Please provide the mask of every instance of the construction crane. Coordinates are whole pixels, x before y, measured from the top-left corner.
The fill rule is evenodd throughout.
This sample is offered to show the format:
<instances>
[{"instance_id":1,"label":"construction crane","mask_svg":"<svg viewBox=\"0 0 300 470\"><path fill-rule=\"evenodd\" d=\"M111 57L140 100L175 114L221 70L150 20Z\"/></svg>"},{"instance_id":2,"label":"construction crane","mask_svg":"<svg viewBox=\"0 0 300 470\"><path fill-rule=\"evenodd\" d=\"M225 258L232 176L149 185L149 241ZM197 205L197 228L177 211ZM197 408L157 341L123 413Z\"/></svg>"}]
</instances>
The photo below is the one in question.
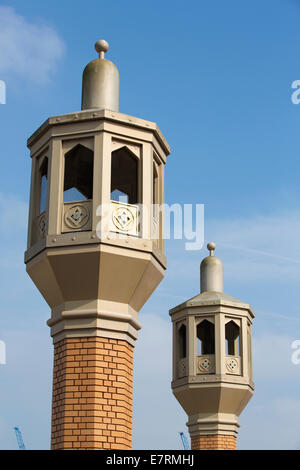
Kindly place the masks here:
<instances>
[{"instance_id":1,"label":"construction crane","mask_svg":"<svg viewBox=\"0 0 300 470\"><path fill-rule=\"evenodd\" d=\"M14 430L16 434L19 450L26 450L23 440L21 431L20 430L18 427L14 427Z\"/></svg>"},{"instance_id":2,"label":"construction crane","mask_svg":"<svg viewBox=\"0 0 300 470\"><path fill-rule=\"evenodd\" d=\"M190 448L187 437L185 435L183 432L181 432L179 433L182 441L182 443L184 450L190 450Z\"/></svg>"}]
</instances>

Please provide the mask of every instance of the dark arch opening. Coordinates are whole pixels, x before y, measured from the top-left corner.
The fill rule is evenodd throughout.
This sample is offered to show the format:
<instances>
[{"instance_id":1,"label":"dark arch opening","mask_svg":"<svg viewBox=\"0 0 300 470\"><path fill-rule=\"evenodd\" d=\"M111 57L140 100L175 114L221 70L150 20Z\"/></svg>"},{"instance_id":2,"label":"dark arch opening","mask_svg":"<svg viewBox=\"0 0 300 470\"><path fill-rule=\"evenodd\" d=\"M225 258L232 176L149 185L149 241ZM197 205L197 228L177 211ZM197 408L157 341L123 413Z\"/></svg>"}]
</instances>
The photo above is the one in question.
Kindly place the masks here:
<instances>
[{"instance_id":1,"label":"dark arch opening","mask_svg":"<svg viewBox=\"0 0 300 470\"><path fill-rule=\"evenodd\" d=\"M94 155L93 151L80 144L78 145L65 154L64 190L64 202L79 201L81 200L92 199L93 193L93 165Z\"/></svg>"},{"instance_id":2,"label":"dark arch opening","mask_svg":"<svg viewBox=\"0 0 300 470\"><path fill-rule=\"evenodd\" d=\"M111 165L111 200L123 202L131 204L136 204L138 201L138 159L125 147L112 152Z\"/></svg>"},{"instance_id":3,"label":"dark arch opening","mask_svg":"<svg viewBox=\"0 0 300 470\"><path fill-rule=\"evenodd\" d=\"M238 355L240 354L239 347L239 337L240 331L239 326L237 326L235 322L231 321L225 325L226 352L227 355Z\"/></svg>"},{"instance_id":4,"label":"dark arch opening","mask_svg":"<svg viewBox=\"0 0 300 470\"><path fill-rule=\"evenodd\" d=\"M214 324L207 320L203 320L197 327L197 355L211 354L215 354L215 328Z\"/></svg>"},{"instance_id":5,"label":"dark arch opening","mask_svg":"<svg viewBox=\"0 0 300 470\"><path fill-rule=\"evenodd\" d=\"M186 327L185 325L181 325L178 332L179 340L179 359L182 359L186 357L187 350L186 345Z\"/></svg>"}]
</instances>

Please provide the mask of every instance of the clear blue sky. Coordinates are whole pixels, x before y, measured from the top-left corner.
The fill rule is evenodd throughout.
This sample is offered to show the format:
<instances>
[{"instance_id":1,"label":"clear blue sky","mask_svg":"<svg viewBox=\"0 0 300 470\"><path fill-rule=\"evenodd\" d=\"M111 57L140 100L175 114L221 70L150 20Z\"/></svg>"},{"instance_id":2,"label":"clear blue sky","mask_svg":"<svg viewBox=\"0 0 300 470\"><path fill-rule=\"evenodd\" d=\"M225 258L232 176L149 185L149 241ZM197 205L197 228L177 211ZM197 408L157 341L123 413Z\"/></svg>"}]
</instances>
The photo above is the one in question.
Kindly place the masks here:
<instances>
[{"instance_id":1,"label":"clear blue sky","mask_svg":"<svg viewBox=\"0 0 300 470\"><path fill-rule=\"evenodd\" d=\"M5 80L7 87L7 104L0 107L2 170L0 174L0 300L0 338L7 342L7 366L0 366L0 448L16 448L13 425L21 425L28 448L45 448L49 446L52 353L47 321L49 309L24 271L23 254L26 243L27 208L30 177L30 160L25 141L47 117L80 109L82 71L85 65L96 56L93 46L96 39L105 38L110 44L108 58L118 66L120 73L120 111L157 122L172 149L165 172L166 203L205 203L205 238L216 241L218 255L224 263L226 293L250 303L256 314L254 329L254 374L257 392L241 418L239 448L300 448L300 367L291 363L291 341L300 338L299 280L300 276L300 202L299 191L300 155L300 106L291 103L292 82L300 78L300 0L209 1L140 1L76 2L68 0L47 2L13 0L0 3L0 80ZM136 448L181 448L177 432L185 429L185 416L170 393L170 362L171 354L169 308L199 292L199 264L206 251L186 252L182 242L169 241L167 245L168 267L166 278L143 309L140 316L143 327L136 349L134 443ZM157 366L156 351L150 352L154 334L160 349L161 364ZM154 376L158 384L157 391L152 389ZM145 412L144 399L150 404Z\"/></svg>"}]
</instances>

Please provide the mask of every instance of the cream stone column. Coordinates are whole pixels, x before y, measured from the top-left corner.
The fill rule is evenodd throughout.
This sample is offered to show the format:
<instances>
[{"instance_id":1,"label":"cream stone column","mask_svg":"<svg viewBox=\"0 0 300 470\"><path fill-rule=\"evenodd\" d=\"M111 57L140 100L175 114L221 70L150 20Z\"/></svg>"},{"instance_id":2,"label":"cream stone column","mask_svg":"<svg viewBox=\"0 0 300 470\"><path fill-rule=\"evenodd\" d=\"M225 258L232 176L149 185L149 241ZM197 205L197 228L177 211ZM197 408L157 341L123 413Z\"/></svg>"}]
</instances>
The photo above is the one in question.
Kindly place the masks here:
<instances>
[{"instance_id":1,"label":"cream stone column","mask_svg":"<svg viewBox=\"0 0 300 470\"><path fill-rule=\"evenodd\" d=\"M187 319L187 343L188 347L187 347L188 369L188 374L191 375L195 375L196 373L195 354L196 356L196 340L195 327L195 323L193 318L189 316ZM175 347L176 349L176 345L175 343Z\"/></svg>"},{"instance_id":2,"label":"cream stone column","mask_svg":"<svg viewBox=\"0 0 300 470\"><path fill-rule=\"evenodd\" d=\"M162 209L159 214L160 228L160 248L163 252L164 250L164 242L165 244L163 233L164 235L164 211L163 207L164 197L164 165L160 165L159 168L160 188L160 195L159 199L161 206L162 204Z\"/></svg>"},{"instance_id":3,"label":"cream stone column","mask_svg":"<svg viewBox=\"0 0 300 470\"><path fill-rule=\"evenodd\" d=\"M249 369L249 364L252 360L251 356L249 362L249 354L248 335L247 326L248 322L246 317L243 317L241 321L242 321L242 330L241 345L242 355L244 359L243 363L242 374L245 378L249 377L251 381L252 380L251 375ZM251 338L250 340L250 348L251 346Z\"/></svg>"},{"instance_id":4,"label":"cream stone column","mask_svg":"<svg viewBox=\"0 0 300 470\"><path fill-rule=\"evenodd\" d=\"M153 167L153 150L149 144L144 146L143 147L141 171L142 169L142 212L141 217L142 237L145 239L151 239L151 224L152 212L151 208L152 200L152 189ZM148 176L151 175L151 178Z\"/></svg>"},{"instance_id":5,"label":"cream stone column","mask_svg":"<svg viewBox=\"0 0 300 470\"><path fill-rule=\"evenodd\" d=\"M220 374L224 373L224 352L223 352L225 345L224 347L224 342L223 338L224 334L224 330L223 319L220 314L216 314L215 317L215 372L216 374Z\"/></svg>"},{"instance_id":6,"label":"cream stone column","mask_svg":"<svg viewBox=\"0 0 300 470\"><path fill-rule=\"evenodd\" d=\"M94 171L95 179L99 179L100 182L103 178L104 172L105 171L103 159L105 152L105 146L109 147L105 141L110 138L104 132L100 132L94 136L94 150L96 155L99 155L99 158L94 158ZM93 209L92 230L95 232L97 228L97 225L100 220L100 216L97 215L97 210L101 206L103 199L103 191L99 190L98 185L94 185L93 190Z\"/></svg>"},{"instance_id":7,"label":"cream stone column","mask_svg":"<svg viewBox=\"0 0 300 470\"><path fill-rule=\"evenodd\" d=\"M48 216L48 234L51 235L60 233L61 229L61 224L63 196L63 170L62 147L61 140L55 139L50 142L49 147L49 181L51 182L48 186L48 205L49 209Z\"/></svg>"}]
</instances>

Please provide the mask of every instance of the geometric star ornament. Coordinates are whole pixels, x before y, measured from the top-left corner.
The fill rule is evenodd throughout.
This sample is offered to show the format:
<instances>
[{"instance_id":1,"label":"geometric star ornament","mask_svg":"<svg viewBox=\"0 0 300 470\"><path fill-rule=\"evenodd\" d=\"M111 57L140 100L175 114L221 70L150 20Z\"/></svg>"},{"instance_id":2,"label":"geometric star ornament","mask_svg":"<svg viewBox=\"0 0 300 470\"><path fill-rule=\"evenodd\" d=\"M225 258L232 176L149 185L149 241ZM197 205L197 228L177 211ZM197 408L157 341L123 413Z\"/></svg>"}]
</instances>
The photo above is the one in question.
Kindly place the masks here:
<instances>
[{"instance_id":1,"label":"geometric star ornament","mask_svg":"<svg viewBox=\"0 0 300 470\"><path fill-rule=\"evenodd\" d=\"M82 228L88 222L89 218L89 213L88 208L82 205L74 205L69 208L65 214L65 224L71 228L76 228L74 229Z\"/></svg>"},{"instance_id":2,"label":"geometric star ornament","mask_svg":"<svg viewBox=\"0 0 300 470\"><path fill-rule=\"evenodd\" d=\"M117 229L122 230L127 232L131 229L133 224L135 220L135 218L132 212L128 207L124 206L120 206L115 209L114 210L112 216L114 225L115 225Z\"/></svg>"}]
</instances>

